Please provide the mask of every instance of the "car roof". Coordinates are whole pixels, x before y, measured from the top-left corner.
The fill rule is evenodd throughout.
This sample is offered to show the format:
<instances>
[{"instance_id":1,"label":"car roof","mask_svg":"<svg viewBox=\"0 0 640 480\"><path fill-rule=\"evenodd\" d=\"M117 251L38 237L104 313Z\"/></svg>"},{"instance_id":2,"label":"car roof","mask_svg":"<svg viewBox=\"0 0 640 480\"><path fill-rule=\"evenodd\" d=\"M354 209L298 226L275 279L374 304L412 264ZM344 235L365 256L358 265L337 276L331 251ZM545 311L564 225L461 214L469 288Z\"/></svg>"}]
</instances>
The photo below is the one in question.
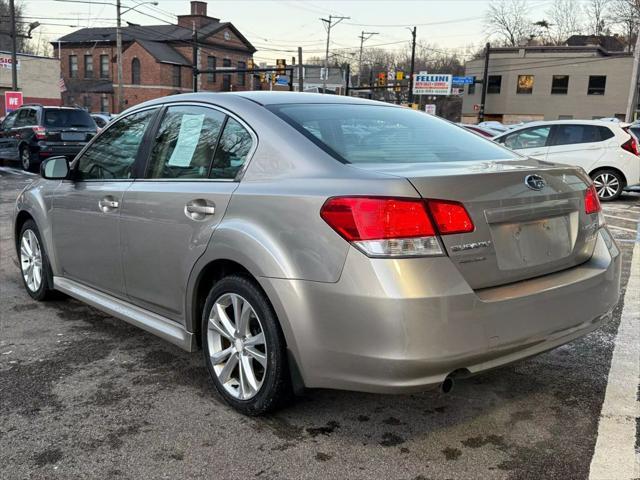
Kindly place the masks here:
<instances>
[{"instance_id":1,"label":"car roof","mask_svg":"<svg viewBox=\"0 0 640 480\"><path fill-rule=\"evenodd\" d=\"M538 121L530 122L507 131L496 136L501 137L515 132L534 127L560 125L587 125L602 126L610 128L616 128L614 127L622 128L624 124L606 121L594 120L555 120L551 121Z\"/></svg>"},{"instance_id":2,"label":"car roof","mask_svg":"<svg viewBox=\"0 0 640 480\"><path fill-rule=\"evenodd\" d=\"M239 101L249 101L261 106L289 104L350 104L373 105L402 108L397 105L354 97L326 94L273 91L248 91L244 92L203 92L179 94L158 98L136 105L127 110L123 113L161 104L186 101L211 103L230 108Z\"/></svg>"}]
</instances>

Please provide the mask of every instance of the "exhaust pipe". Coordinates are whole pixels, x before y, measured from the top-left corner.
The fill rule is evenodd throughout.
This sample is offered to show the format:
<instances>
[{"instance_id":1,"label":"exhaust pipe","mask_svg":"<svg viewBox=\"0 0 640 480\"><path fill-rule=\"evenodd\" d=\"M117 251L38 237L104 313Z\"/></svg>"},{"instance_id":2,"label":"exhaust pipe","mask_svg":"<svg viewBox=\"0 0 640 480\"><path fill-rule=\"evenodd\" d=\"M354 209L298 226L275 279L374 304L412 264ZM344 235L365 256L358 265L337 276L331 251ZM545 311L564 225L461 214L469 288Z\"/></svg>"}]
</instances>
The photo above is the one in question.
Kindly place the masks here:
<instances>
[{"instance_id":1,"label":"exhaust pipe","mask_svg":"<svg viewBox=\"0 0 640 480\"><path fill-rule=\"evenodd\" d=\"M451 376L447 376L440 386L440 389L442 393L446 394L450 393L453 389L454 385L454 380L452 376L450 375Z\"/></svg>"}]
</instances>

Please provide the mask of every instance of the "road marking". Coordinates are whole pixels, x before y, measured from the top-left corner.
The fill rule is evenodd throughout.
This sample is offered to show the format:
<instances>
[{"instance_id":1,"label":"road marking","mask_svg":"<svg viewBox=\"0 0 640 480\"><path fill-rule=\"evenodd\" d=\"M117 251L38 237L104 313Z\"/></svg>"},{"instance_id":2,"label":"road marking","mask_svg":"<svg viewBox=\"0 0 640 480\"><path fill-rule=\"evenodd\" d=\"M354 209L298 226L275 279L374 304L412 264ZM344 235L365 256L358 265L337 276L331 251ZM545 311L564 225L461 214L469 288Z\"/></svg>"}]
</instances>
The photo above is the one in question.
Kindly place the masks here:
<instances>
[{"instance_id":1,"label":"road marking","mask_svg":"<svg viewBox=\"0 0 640 480\"><path fill-rule=\"evenodd\" d=\"M622 220L635 223L638 221L630 218L621 217L607 214L606 212L603 216L615 219Z\"/></svg>"},{"instance_id":2,"label":"road marking","mask_svg":"<svg viewBox=\"0 0 640 480\"><path fill-rule=\"evenodd\" d=\"M640 478L640 458L635 452L636 434L636 418L640 416L640 402L638 398L638 379L640 375L640 226L633 252L629 278L620 323L615 341L604 402L602 406L595 449L590 468L589 480L625 480Z\"/></svg>"},{"instance_id":3,"label":"road marking","mask_svg":"<svg viewBox=\"0 0 640 480\"><path fill-rule=\"evenodd\" d=\"M636 231L637 230L624 227L621 227L613 225L607 223L607 228L611 228L629 232L634 233L636 233Z\"/></svg>"}]
</instances>

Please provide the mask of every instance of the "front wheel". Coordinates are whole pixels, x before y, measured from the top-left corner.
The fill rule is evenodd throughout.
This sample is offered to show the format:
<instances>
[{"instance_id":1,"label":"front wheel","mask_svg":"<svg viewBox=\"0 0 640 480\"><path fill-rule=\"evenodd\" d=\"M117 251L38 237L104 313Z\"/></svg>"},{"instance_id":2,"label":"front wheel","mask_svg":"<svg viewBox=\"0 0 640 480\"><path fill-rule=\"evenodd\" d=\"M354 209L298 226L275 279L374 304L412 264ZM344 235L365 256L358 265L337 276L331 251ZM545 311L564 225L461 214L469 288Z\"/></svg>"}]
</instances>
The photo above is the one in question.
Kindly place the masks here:
<instances>
[{"instance_id":1,"label":"front wheel","mask_svg":"<svg viewBox=\"0 0 640 480\"><path fill-rule=\"evenodd\" d=\"M20 266L24 285L29 295L34 299L39 301L48 299L54 297L54 292L50 284L51 272L47 256L43 246L38 228L33 220L29 220L25 222L20 231L19 242L18 246Z\"/></svg>"},{"instance_id":2,"label":"front wheel","mask_svg":"<svg viewBox=\"0 0 640 480\"><path fill-rule=\"evenodd\" d=\"M254 416L273 411L289 399L291 390L287 361L285 341L274 312L266 296L251 279L239 275L233 275L224 278L214 285L207 298L204 309L201 332L204 358L208 370L217 390L229 404L242 413Z\"/></svg>"},{"instance_id":3,"label":"front wheel","mask_svg":"<svg viewBox=\"0 0 640 480\"><path fill-rule=\"evenodd\" d=\"M615 200L620 197L625 186L624 179L621 174L614 170L608 169L604 169L592 173L591 176L599 198L603 202Z\"/></svg>"}]
</instances>

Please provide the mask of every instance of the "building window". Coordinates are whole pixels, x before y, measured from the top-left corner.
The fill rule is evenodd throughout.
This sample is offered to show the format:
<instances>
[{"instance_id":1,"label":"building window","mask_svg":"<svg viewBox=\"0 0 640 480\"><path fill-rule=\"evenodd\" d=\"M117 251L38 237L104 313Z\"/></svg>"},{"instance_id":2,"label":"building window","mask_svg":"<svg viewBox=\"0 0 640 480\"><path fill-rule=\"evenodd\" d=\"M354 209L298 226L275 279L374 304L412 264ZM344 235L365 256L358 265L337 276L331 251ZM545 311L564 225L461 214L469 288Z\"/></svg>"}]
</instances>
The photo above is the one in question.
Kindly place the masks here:
<instances>
[{"instance_id":1,"label":"building window","mask_svg":"<svg viewBox=\"0 0 640 480\"><path fill-rule=\"evenodd\" d=\"M466 92L470 95L474 95L475 93L476 87L475 83L476 79L475 75L473 78L474 83L469 84L468 87L468 92Z\"/></svg>"},{"instance_id":2,"label":"building window","mask_svg":"<svg viewBox=\"0 0 640 480\"><path fill-rule=\"evenodd\" d=\"M100 104L100 111L104 113L109 113L110 111L109 98L104 93L101 97Z\"/></svg>"},{"instance_id":3,"label":"building window","mask_svg":"<svg viewBox=\"0 0 640 480\"><path fill-rule=\"evenodd\" d=\"M216 57L214 56L208 56L207 59L207 69L210 70L215 70L216 68ZM208 83L214 83L217 81L216 78L216 73L214 72L209 72L207 75L207 79Z\"/></svg>"},{"instance_id":4,"label":"building window","mask_svg":"<svg viewBox=\"0 0 640 480\"><path fill-rule=\"evenodd\" d=\"M173 65L173 86L176 87L181 87L181 69L180 65Z\"/></svg>"},{"instance_id":5,"label":"building window","mask_svg":"<svg viewBox=\"0 0 640 480\"><path fill-rule=\"evenodd\" d=\"M83 100L83 104L86 110L90 112L91 112L92 106L92 100L91 96L84 96Z\"/></svg>"},{"instance_id":6,"label":"building window","mask_svg":"<svg viewBox=\"0 0 640 480\"><path fill-rule=\"evenodd\" d=\"M135 85L139 85L141 82L141 67L140 60L136 58L135 57L132 61L131 66L131 83Z\"/></svg>"},{"instance_id":7,"label":"building window","mask_svg":"<svg viewBox=\"0 0 640 480\"><path fill-rule=\"evenodd\" d=\"M573 115L559 115L558 118L558 120L572 120L574 118Z\"/></svg>"},{"instance_id":8,"label":"building window","mask_svg":"<svg viewBox=\"0 0 640 480\"><path fill-rule=\"evenodd\" d=\"M224 74L223 77L223 82L222 91L230 91L231 89L231 75L229 74ZM223 59L223 67L231 67L231 60L229 59Z\"/></svg>"},{"instance_id":9,"label":"building window","mask_svg":"<svg viewBox=\"0 0 640 480\"><path fill-rule=\"evenodd\" d=\"M534 75L519 75L517 82L517 94L532 94L533 90L534 82Z\"/></svg>"},{"instance_id":10,"label":"building window","mask_svg":"<svg viewBox=\"0 0 640 480\"><path fill-rule=\"evenodd\" d=\"M93 78L93 59L92 55L84 55L84 78L89 79Z\"/></svg>"},{"instance_id":11,"label":"building window","mask_svg":"<svg viewBox=\"0 0 640 480\"><path fill-rule=\"evenodd\" d=\"M109 78L109 56L107 55L100 55L100 78Z\"/></svg>"},{"instance_id":12,"label":"building window","mask_svg":"<svg viewBox=\"0 0 640 480\"><path fill-rule=\"evenodd\" d=\"M502 76L500 75L492 75L488 77L487 92L487 93L492 94L500 94L501 90L501 86Z\"/></svg>"},{"instance_id":13,"label":"building window","mask_svg":"<svg viewBox=\"0 0 640 480\"><path fill-rule=\"evenodd\" d=\"M78 74L78 60L77 55L70 55L69 58L69 77L72 78L77 78Z\"/></svg>"},{"instance_id":14,"label":"building window","mask_svg":"<svg viewBox=\"0 0 640 480\"><path fill-rule=\"evenodd\" d=\"M239 72L238 75L238 85L243 87L245 86L245 82L246 74L243 72ZM246 63L244 62L238 62L238 69L246 69Z\"/></svg>"},{"instance_id":15,"label":"building window","mask_svg":"<svg viewBox=\"0 0 640 480\"><path fill-rule=\"evenodd\" d=\"M551 94L568 94L569 76L565 75L554 75L552 81Z\"/></svg>"},{"instance_id":16,"label":"building window","mask_svg":"<svg viewBox=\"0 0 640 480\"><path fill-rule=\"evenodd\" d=\"M588 90L587 95L604 95L606 86L606 76L589 76Z\"/></svg>"}]
</instances>

